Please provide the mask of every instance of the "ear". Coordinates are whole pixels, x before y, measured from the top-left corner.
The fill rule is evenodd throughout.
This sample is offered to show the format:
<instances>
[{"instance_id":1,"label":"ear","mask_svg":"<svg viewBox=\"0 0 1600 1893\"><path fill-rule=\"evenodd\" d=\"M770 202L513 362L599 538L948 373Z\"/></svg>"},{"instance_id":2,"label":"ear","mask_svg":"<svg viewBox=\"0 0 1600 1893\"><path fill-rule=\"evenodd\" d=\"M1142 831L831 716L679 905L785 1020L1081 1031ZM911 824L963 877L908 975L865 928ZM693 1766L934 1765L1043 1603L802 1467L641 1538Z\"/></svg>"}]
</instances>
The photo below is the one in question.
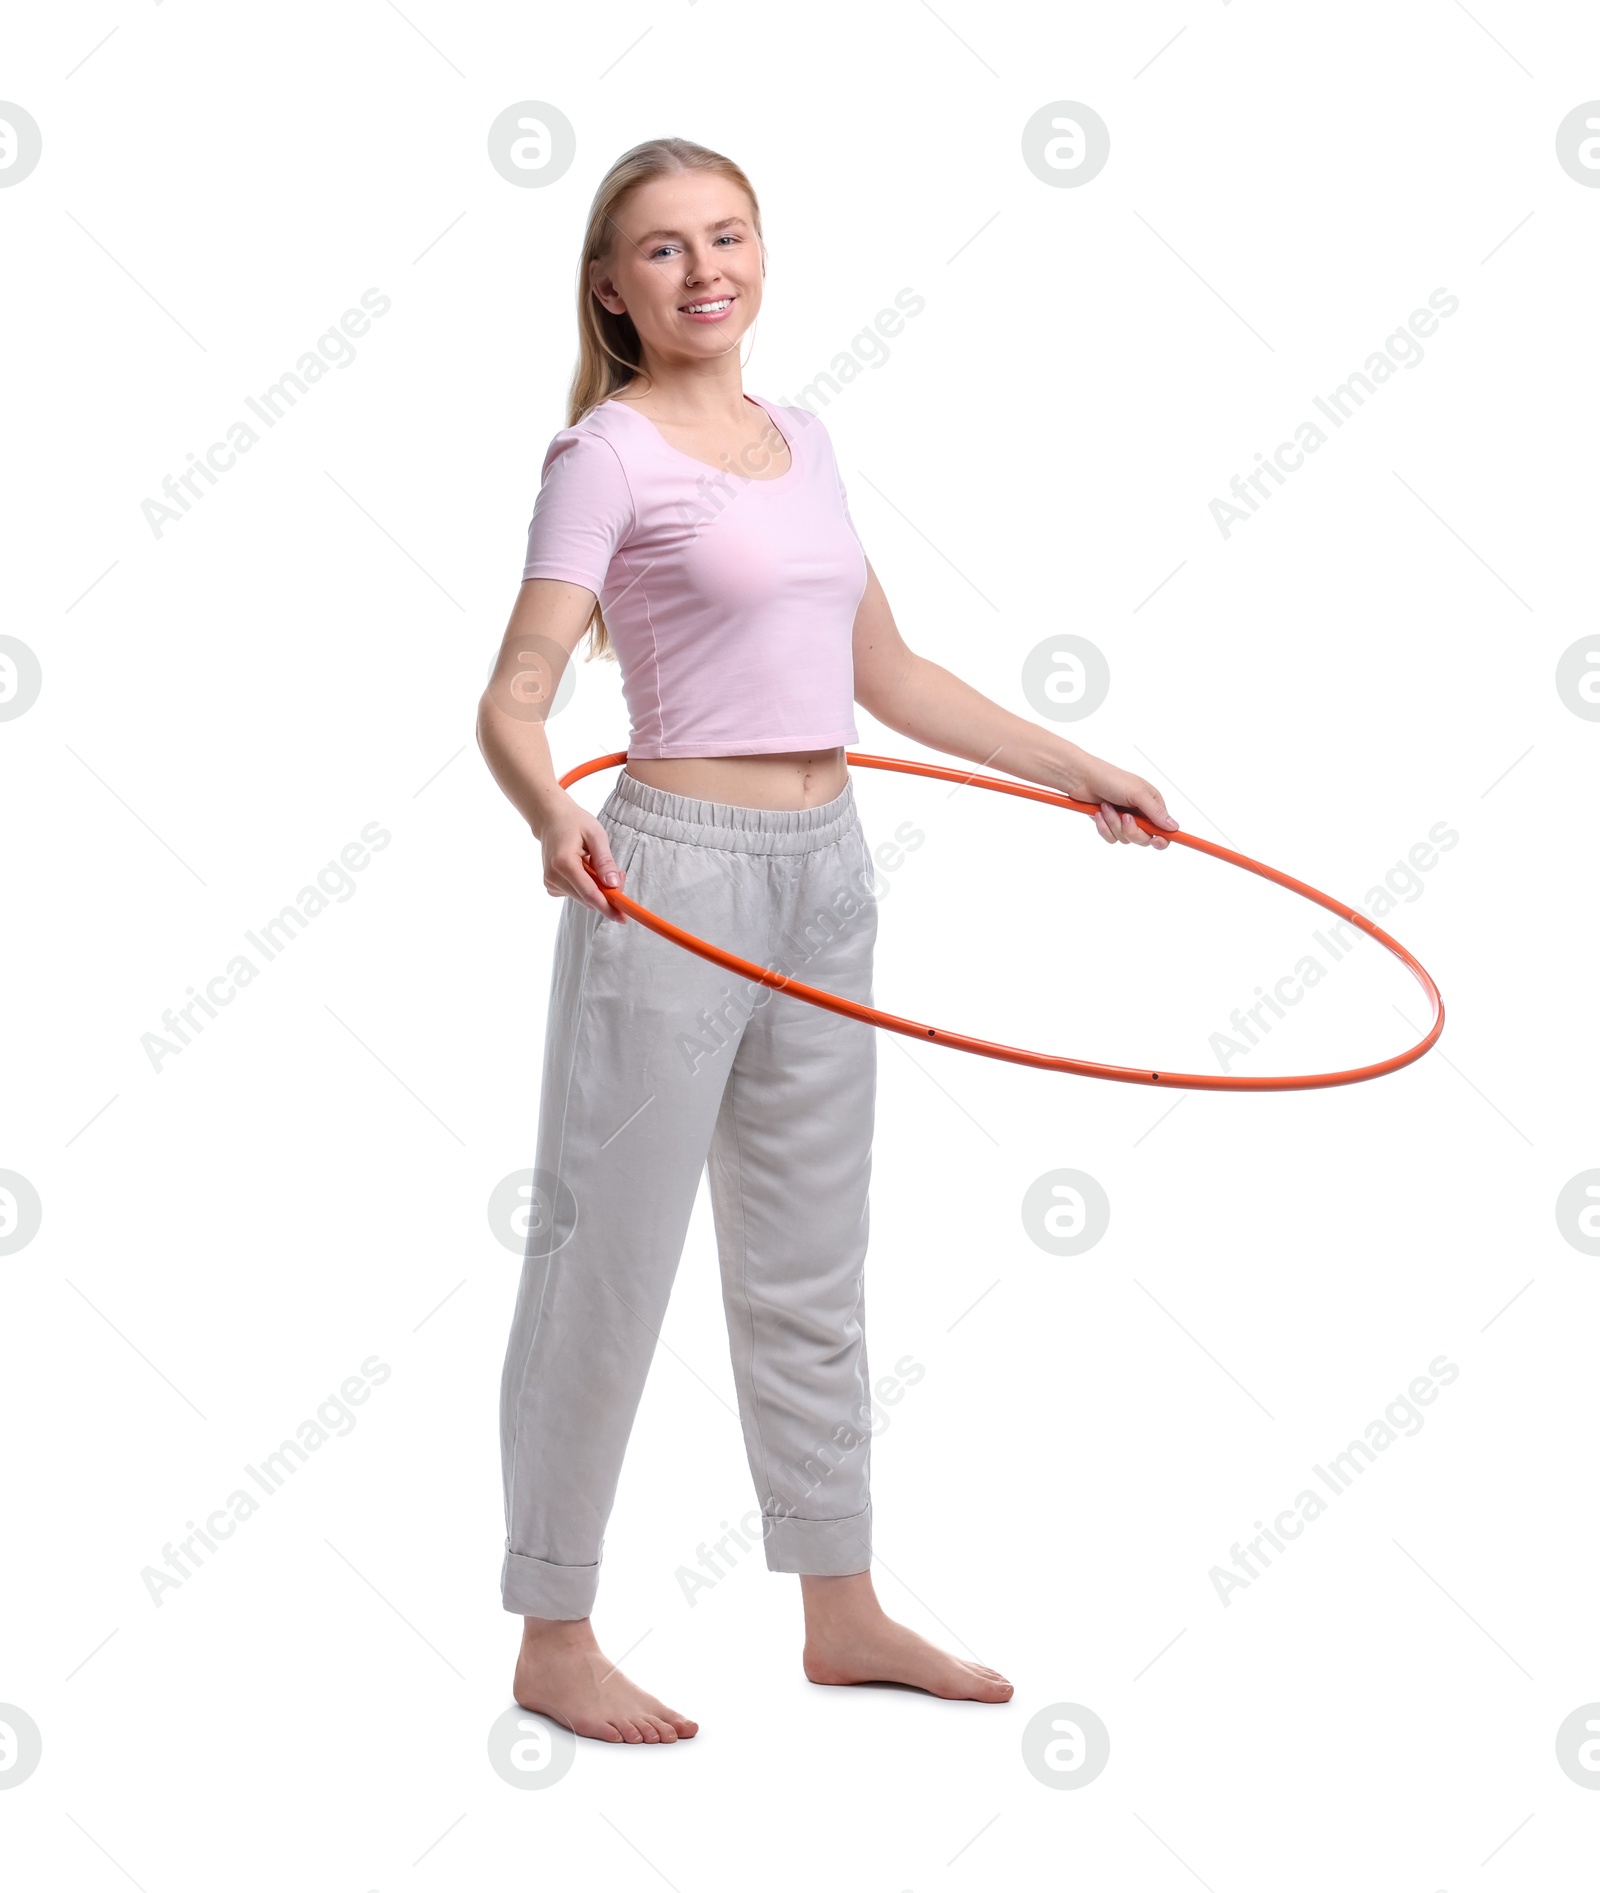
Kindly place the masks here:
<instances>
[{"instance_id":1,"label":"ear","mask_svg":"<svg viewBox=\"0 0 1600 1893\"><path fill-rule=\"evenodd\" d=\"M589 282L590 292L611 314L626 314L626 306L608 274L597 260L589 265Z\"/></svg>"}]
</instances>

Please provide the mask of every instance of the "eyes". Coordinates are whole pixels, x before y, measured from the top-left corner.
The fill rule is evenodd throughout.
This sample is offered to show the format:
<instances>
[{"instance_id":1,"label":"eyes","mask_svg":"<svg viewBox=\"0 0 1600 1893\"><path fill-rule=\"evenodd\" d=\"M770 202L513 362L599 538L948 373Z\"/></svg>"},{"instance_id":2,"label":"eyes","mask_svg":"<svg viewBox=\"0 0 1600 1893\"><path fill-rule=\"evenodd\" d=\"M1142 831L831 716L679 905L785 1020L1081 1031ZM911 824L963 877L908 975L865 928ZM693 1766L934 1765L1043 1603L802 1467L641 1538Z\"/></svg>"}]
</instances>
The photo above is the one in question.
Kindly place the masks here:
<instances>
[{"instance_id":1,"label":"eyes","mask_svg":"<svg viewBox=\"0 0 1600 1893\"><path fill-rule=\"evenodd\" d=\"M655 261L666 251L673 249L676 245L664 243L646 253L646 260ZM738 244L743 240L731 232L724 232L713 240L713 245L725 242L733 244Z\"/></svg>"}]
</instances>

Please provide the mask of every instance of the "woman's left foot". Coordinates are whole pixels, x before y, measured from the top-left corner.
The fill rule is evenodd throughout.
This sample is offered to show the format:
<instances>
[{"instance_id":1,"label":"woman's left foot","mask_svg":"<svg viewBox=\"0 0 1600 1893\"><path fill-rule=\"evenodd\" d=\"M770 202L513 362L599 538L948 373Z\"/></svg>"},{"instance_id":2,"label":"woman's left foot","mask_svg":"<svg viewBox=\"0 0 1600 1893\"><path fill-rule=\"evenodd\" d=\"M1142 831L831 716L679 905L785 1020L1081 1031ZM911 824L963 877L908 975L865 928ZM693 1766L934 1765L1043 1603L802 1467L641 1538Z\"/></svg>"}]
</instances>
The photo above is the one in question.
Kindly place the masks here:
<instances>
[{"instance_id":1,"label":"woman's left foot","mask_svg":"<svg viewBox=\"0 0 1600 1893\"><path fill-rule=\"evenodd\" d=\"M841 1578L802 1578L807 1625L803 1659L804 1674L814 1683L832 1685L889 1682L907 1684L946 1699L1004 1702L1011 1698L1014 1686L995 1669L951 1655L885 1614L872 1591L868 1572Z\"/></svg>"}]
</instances>

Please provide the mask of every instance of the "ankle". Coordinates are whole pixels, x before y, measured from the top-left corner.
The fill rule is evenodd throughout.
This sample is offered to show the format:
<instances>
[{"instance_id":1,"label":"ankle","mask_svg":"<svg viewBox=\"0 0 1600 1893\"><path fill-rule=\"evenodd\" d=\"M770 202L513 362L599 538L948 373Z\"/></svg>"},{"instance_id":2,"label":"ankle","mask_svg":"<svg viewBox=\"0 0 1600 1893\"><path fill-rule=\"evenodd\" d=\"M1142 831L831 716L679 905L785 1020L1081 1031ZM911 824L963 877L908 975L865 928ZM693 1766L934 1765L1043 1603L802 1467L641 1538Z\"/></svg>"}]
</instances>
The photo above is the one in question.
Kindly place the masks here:
<instances>
[{"instance_id":1,"label":"ankle","mask_svg":"<svg viewBox=\"0 0 1600 1893\"><path fill-rule=\"evenodd\" d=\"M565 1648L597 1648L591 1619L548 1619L529 1616L524 1618L523 1649L527 1651L552 1651Z\"/></svg>"},{"instance_id":2,"label":"ankle","mask_svg":"<svg viewBox=\"0 0 1600 1893\"><path fill-rule=\"evenodd\" d=\"M840 1577L803 1575L801 1581L806 1634L808 1639L827 1640L858 1633L884 1623L886 1616L873 1588L869 1570Z\"/></svg>"}]
</instances>

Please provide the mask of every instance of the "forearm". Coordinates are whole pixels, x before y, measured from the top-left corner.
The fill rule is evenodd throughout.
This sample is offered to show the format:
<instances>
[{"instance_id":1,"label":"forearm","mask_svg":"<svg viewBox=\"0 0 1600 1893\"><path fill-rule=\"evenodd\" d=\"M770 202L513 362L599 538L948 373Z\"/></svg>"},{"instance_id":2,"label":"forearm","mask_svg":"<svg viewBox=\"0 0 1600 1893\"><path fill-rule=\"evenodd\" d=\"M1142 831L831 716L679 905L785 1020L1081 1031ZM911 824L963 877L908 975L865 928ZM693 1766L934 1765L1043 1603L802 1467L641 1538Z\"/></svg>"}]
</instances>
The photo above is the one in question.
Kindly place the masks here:
<instances>
[{"instance_id":1,"label":"forearm","mask_svg":"<svg viewBox=\"0 0 1600 1893\"><path fill-rule=\"evenodd\" d=\"M478 746L495 781L541 841L552 812L570 800L557 781L543 721L513 718L498 707L489 691L480 700L476 729Z\"/></svg>"},{"instance_id":2,"label":"forearm","mask_svg":"<svg viewBox=\"0 0 1600 1893\"><path fill-rule=\"evenodd\" d=\"M909 653L891 682L884 682L859 701L877 720L926 747L1076 796L1086 787L1087 768L1094 760L1084 750L1037 724L1004 709L947 670L925 658Z\"/></svg>"}]
</instances>

